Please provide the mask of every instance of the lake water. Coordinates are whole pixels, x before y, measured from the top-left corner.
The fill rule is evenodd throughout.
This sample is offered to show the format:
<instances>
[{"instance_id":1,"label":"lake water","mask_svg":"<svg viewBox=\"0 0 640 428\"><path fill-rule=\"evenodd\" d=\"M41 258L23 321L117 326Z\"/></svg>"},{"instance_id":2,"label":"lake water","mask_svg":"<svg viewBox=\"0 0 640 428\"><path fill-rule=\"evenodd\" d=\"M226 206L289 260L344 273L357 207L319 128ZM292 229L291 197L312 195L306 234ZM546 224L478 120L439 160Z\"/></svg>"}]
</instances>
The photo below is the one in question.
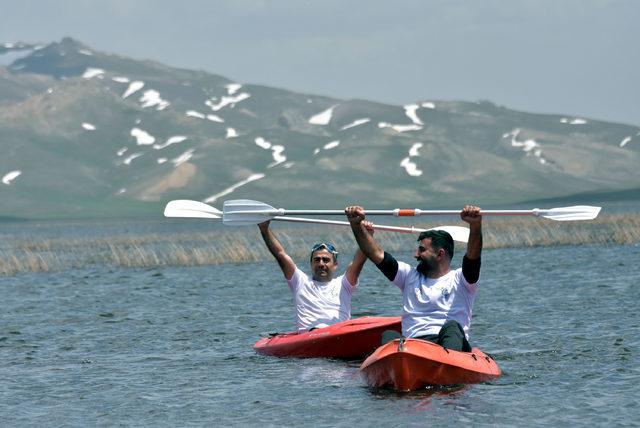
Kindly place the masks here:
<instances>
[{"instance_id":1,"label":"lake water","mask_svg":"<svg viewBox=\"0 0 640 428\"><path fill-rule=\"evenodd\" d=\"M312 359L281 359L256 355L251 345L265 334L292 330L294 321L290 293L275 262L139 269L93 266L52 273L25 273L0 277L0 410L1 426L351 426L439 426L467 422L477 426L523 426L631 425L638 424L640 387L639 341L640 247L636 246L575 246L492 250L483 252L482 284L476 301L472 325L472 344L493 355L504 372L497 381L454 389L398 393L366 387L358 372L358 362ZM353 315L400 315L401 294L368 263L353 302ZM395 255L401 260L412 261L410 253ZM299 265L309 271L303 259Z\"/></svg>"}]
</instances>

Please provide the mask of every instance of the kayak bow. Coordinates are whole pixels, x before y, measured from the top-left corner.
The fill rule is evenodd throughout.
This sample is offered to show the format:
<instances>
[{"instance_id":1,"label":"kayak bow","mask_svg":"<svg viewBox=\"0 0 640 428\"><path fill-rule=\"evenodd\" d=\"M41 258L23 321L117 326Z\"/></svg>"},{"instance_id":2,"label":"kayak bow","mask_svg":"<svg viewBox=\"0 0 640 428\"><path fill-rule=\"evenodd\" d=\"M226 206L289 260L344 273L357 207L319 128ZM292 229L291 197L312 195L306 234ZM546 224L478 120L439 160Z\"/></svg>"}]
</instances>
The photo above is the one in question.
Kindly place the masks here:
<instances>
[{"instance_id":1,"label":"kayak bow","mask_svg":"<svg viewBox=\"0 0 640 428\"><path fill-rule=\"evenodd\" d=\"M372 317L366 316L341 322L325 327L302 333L293 332L275 335L271 337L260 339L253 347L258 354L280 357L353 359L364 358L375 350L380 344L382 331L389 330L401 331L401 317Z\"/></svg>"},{"instance_id":2,"label":"kayak bow","mask_svg":"<svg viewBox=\"0 0 640 428\"><path fill-rule=\"evenodd\" d=\"M477 348L473 348L471 352L462 352L450 350L434 343L418 339L397 339L380 347L361 364L360 371L368 385L374 387L389 387L401 391L413 391L429 385L455 385L482 382L497 378L501 375L501 371L494 359Z\"/></svg>"}]
</instances>

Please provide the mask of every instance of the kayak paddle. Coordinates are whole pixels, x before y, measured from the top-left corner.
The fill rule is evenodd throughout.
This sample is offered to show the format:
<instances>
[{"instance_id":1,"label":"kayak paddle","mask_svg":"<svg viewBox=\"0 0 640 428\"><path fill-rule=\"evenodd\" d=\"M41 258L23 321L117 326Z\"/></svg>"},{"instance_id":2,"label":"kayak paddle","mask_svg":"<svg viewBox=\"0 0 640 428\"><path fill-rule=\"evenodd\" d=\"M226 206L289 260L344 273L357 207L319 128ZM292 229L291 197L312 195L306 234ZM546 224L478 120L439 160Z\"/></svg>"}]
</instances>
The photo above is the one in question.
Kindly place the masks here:
<instances>
[{"instance_id":1,"label":"kayak paddle","mask_svg":"<svg viewBox=\"0 0 640 428\"><path fill-rule=\"evenodd\" d=\"M192 200L172 200L165 206L164 217L195 218L201 218L218 219L225 216L223 212L205 203ZM263 216L249 218L246 216L239 221L237 217L230 221L223 219L224 224L240 226L253 225L269 220L318 224L322 224L344 226L350 226L349 222L345 221L314 219L294 217L276 216L267 217ZM379 230L404 233L420 233L427 230L440 230L447 231L455 241L468 243L469 229L461 226L441 226L430 229L424 229L412 227L403 227L379 225L373 224L374 230Z\"/></svg>"},{"instance_id":2,"label":"kayak paddle","mask_svg":"<svg viewBox=\"0 0 640 428\"><path fill-rule=\"evenodd\" d=\"M223 220L225 224L236 224L241 225L242 223L253 224L268 220L268 217L294 215L343 215L345 210L286 210L282 208L277 209L262 202L250 200L230 200L224 202L223 213ZM481 210L480 215L503 216L536 216L558 221L592 220L599 214L601 207L585 206L572 206L548 209L516 210ZM424 215L459 215L461 210L437 210L397 209L390 210L366 210L367 215L419 216Z\"/></svg>"},{"instance_id":3,"label":"kayak paddle","mask_svg":"<svg viewBox=\"0 0 640 428\"><path fill-rule=\"evenodd\" d=\"M205 203L193 200L173 200L168 202L164 210L164 216L167 217L194 218L206 218L217 219L221 218L223 213L219 210Z\"/></svg>"}]
</instances>

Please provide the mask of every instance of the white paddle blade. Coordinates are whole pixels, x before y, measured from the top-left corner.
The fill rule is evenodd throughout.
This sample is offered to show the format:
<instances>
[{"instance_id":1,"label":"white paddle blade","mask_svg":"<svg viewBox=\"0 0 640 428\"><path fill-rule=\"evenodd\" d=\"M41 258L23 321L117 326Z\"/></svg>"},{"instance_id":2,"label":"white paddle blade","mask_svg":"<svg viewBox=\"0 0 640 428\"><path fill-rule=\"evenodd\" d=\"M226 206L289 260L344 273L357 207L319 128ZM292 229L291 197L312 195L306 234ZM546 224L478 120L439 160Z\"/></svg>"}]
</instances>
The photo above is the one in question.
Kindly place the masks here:
<instances>
[{"instance_id":1,"label":"white paddle blade","mask_svg":"<svg viewBox=\"0 0 640 428\"><path fill-rule=\"evenodd\" d=\"M460 226L439 226L434 228L428 229L426 230L440 230L448 232L452 236L453 240L459 242L464 243L468 242L470 232L468 228Z\"/></svg>"},{"instance_id":2,"label":"white paddle blade","mask_svg":"<svg viewBox=\"0 0 640 428\"><path fill-rule=\"evenodd\" d=\"M167 217L194 218L203 218L218 219L222 217L222 212L211 206L202 202L191 200L173 200L168 202L164 210L164 216Z\"/></svg>"},{"instance_id":3,"label":"white paddle blade","mask_svg":"<svg viewBox=\"0 0 640 428\"><path fill-rule=\"evenodd\" d=\"M230 200L224 202L223 209L223 221L224 225L239 226L255 225L272 219L278 212L278 210L269 205L258 201L250 200Z\"/></svg>"},{"instance_id":4,"label":"white paddle blade","mask_svg":"<svg viewBox=\"0 0 640 428\"><path fill-rule=\"evenodd\" d=\"M558 221L568 221L591 220L597 217L602 207L588 206L573 206L569 207L554 208L547 210L539 210L539 216Z\"/></svg>"}]
</instances>

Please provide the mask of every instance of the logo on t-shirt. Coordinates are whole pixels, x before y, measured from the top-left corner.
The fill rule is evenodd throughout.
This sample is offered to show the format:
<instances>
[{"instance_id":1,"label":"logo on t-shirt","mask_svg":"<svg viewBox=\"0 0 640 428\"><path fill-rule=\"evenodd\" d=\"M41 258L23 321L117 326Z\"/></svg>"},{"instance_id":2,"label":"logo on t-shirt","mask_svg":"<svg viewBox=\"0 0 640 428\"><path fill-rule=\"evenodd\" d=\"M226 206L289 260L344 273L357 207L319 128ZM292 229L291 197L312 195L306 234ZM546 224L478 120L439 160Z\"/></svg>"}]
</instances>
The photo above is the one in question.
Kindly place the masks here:
<instances>
[{"instance_id":1,"label":"logo on t-shirt","mask_svg":"<svg viewBox=\"0 0 640 428\"><path fill-rule=\"evenodd\" d=\"M451 290L445 285L443 285L437 288L437 289L441 294L444 298L446 300L448 299L451 293Z\"/></svg>"},{"instance_id":2,"label":"logo on t-shirt","mask_svg":"<svg viewBox=\"0 0 640 428\"><path fill-rule=\"evenodd\" d=\"M423 284L416 287L415 290L416 297L426 302L439 299L440 294L447 301L451 294L451 289L447 285L443 284L438 286L433 287L429 287Z\"/></svg>"}]
</instances>

